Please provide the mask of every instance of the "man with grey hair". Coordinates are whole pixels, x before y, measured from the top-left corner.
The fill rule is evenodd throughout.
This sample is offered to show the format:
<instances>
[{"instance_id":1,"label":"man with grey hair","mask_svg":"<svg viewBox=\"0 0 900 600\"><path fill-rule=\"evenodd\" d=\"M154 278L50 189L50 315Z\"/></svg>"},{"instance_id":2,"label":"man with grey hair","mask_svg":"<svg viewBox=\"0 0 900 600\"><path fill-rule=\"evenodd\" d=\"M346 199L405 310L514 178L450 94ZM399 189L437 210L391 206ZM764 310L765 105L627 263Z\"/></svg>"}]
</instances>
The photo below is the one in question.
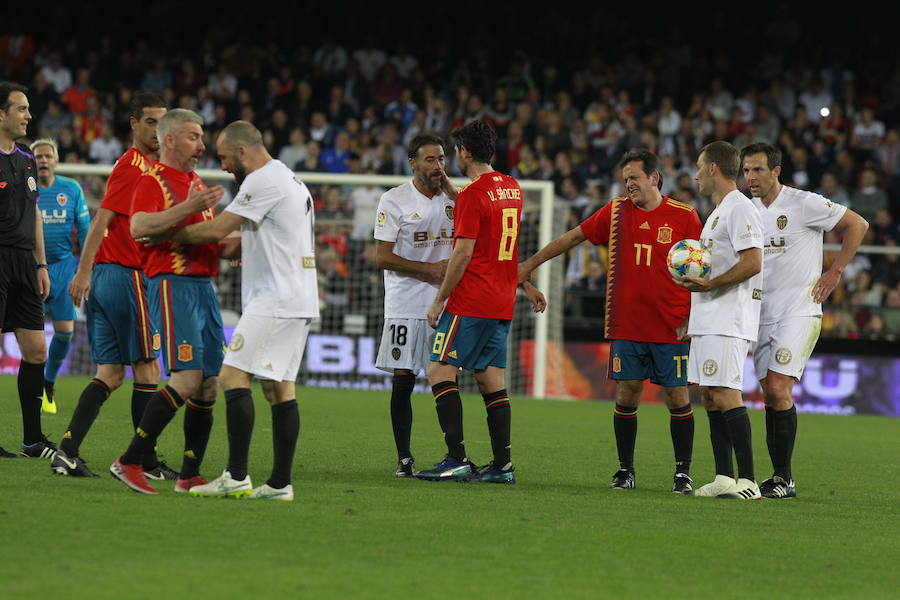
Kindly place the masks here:
<instances>
[{"instance_id":1,"label":"man with grey hair","mask_svg":"<svg viewBox=\"0 0 900 600\"><path fill-rule=\"evenodd\" d=\"M52 138L41 138L32 143L30 147L36 161L39 198L38 205L42 217L45 251L51 283L51 290L44 306L53 323L54 334L49 347L48 358L45 369L45 390L42 407L43 411L52 414L57 412L54 390L56 377L69 351L74 333L75 307L67 292L79 261L73 254L73 229L77 235L79 251L83 246L90 226L90 216L81 186L75 179L54 174L58 163L58 146Z\"/></svg>"},{"instance_id":2,"label":"man with grey hair","mask_svg":"<svg viewBox=\"0 0 900 600\"><path fill-rule=\"evenodd\" d=\"M153 448L156 439L181 406L187 403L190 409L212 412L218 385L217 377L223 358L224 338L221 319L212 280L218 273L218 243L185 246L170 240L161 244L141 248L142 268L148 279L149 312L161 326L164 365L170 376L169 383L150 399L128 450L109 467L113 475L135 491L148 494L158 493L148 485L141 463L142 456ZM134 193L130 227L133 237L139 241L166 234L171 228L214 219L213 208L225 192L221 186L206 187L194 170L204 150L202 118L191 110L175 109L166 113L158 123L157 132L160 148L160 161L140 177ZM185 428L185 459L175 490L186 493L191 487L205 482L199 474L199 466L208 441L209 429L195 431Z\"/></svg>"}]
</instances>

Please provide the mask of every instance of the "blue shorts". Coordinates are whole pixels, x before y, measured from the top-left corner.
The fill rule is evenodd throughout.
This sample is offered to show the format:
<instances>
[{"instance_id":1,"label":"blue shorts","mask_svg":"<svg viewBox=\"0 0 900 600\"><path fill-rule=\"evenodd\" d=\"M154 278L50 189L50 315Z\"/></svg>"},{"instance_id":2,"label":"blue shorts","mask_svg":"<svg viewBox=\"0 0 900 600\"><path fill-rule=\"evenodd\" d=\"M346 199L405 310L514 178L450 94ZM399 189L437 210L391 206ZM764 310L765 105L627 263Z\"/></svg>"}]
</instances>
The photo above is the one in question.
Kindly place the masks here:
<instances>
[{"instance_id":1,"label":"blue shorts","mask_svg":"<svg viewBox=\"0 0 900 600\"><path fill-rule=\"evenodd\" d=\"M163 340L163 357L167 375L173 371L190 370L202 370L204 376L218 375L224 358L225 342L221 317L215 291L209 278L164 274L148 279L148 291L151 312L158 321Z\"/></svg>"},{"instance_id":2,"label":"blue shorts","mask_svg":"<svg viewBox=\"0 0 900 600\"><path fill-rule=\"evenodd\" d=\"M626 340L613 340L611 346L609 369L608 376L614 380L649 380L655 384L667 387L687 386L687 370L689 351L689 343L666 343L638 342Z\"/></svg>"},{"instance_id":3,"label":"blue shorts","mask_svg":"<svg viewBox=\"0 0 900 600\"><path fill-rule=\"evenodd\" d=\"M48 265L48 272L51 286L50 294L44 304L45 313L49 314L52 321L68 321L76 319L76 311L72 300L68 292L69 287L77 266L77 259L72 255L58 262Z\"/></svg>"},{"instance_id":4,"label":"blue shorts","mask_svg":"<svg viewBox=\"0 0 900 600\"><path fill-rule=\"evenodd\" d=\"M507 339L511 321L499 319L460 316L444 311L438 324L431 356L431 362L441 362L471 370L480 371L490 366L505 368L507 360Z\"/></svg>"},{"instance_id":5,"label":"blue shorts","mask_svg":"<svg viewBox=\"0 0 900 600\"><path fill-rule=\"evenodd\" d=\"M146 289L146 280L141 271L116 264L99 263L94 266L91 279L91 290L86 305L87 328L94 362L98 364L118 364L125 365L144 360L151 360L158 357L160 346L160 336L148 304Z\"/></svg>"}]
</instances>

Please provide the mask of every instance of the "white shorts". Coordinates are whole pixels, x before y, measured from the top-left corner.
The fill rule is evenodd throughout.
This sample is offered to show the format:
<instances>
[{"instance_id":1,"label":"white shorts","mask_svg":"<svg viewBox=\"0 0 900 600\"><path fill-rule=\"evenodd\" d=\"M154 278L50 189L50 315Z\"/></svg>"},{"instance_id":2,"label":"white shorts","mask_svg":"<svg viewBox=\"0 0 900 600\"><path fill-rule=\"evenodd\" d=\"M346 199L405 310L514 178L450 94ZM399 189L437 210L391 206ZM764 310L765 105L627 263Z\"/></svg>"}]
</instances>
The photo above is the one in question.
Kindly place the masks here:
<instances>
[{"instance_id":1,"label":"white shorts","mask_svg":"<svg viewBox=\"0 0 900 600\"><path fill-rule=\"evenodd\" d=\"M375 365L378 369L392 373L397 369L411 370L414 375L418 374L420 369L426 369L429 364L435 334L435 330L430 327L425 319L392 319L385 319L381 341Z\"/></svg>"},{"instance_id":2,"label":"white shorts","mask_svg":"<svg viewBox=\"0 0 900 600\"><path fill-rule=\"evenodd\" d=\"M756 376L759 381L766 377L768 371L779 373L799 380L819 337L822 321L821 316L805 316L801 317L787 317L775 323L760 325L758 341L753 349L753 357Z\"/></svg>"},{"instance_id":3,"label":"white shorts","mask_svg":"<svg viewBox=\"0 0 900 600\"><path fill-rule=\"evenodd\" d=\"M743 369L751 344L748 340L729 336L703 335L692 337L688 365L688 379L690 383L695 383L705 387L723 387L740 390L743 388Z\"/></svg>"},{"instance_id":4,"label":"white shorts","mask_svg":"<svg viewBox=\"0 0 900 600\"><path fill-rule=\"evenodd\" d=\"M224 364L254 375L261 379L276 381L295 381L302 360L310 326L310 318L283 318L254 315L242 315L234 331L224 359Z\"/></svg>"}]
</instances>

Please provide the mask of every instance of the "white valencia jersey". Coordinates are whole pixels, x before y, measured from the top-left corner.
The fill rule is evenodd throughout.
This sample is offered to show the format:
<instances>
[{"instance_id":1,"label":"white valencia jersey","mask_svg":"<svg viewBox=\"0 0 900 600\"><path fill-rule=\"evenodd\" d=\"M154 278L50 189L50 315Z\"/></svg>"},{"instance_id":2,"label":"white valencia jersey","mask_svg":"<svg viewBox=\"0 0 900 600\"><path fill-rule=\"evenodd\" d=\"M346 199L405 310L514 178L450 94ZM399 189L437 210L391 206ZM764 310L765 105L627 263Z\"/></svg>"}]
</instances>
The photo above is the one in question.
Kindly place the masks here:
<instances>
[{"instance_id":1,"label":"white valencia jersey","mask_svg":"<svg viewBox=\"0 0 900 600\"><path fill-rule=\"evenodd\" d=\"M314 217L312 197L308 189L282 162L273 159L246 176L235 198L225 210L248 219L241 225L242 271L242 307L245 314L287 318L318 318L319 306L313 237Z\"/></svg>"},{"instance_id":2,"label":"white valencia jersey","mask_svg":"<svg viewBox=\"0 0 900 600\"><path fill-rule=\"evenodd\" d=\"M453 223L454 202L442 191L431 198L424 196L410 182L388 190L382 195L376 213L374 236L376 240L395 243L393 253L408 260L431 263L448 259L451 252L454 232ZM424 319L439 290L439 285L427 283L416 278L386 269L384 273L385 293L384 318L411 318Z\"/></svg>"},{"instance_id":3,"label":"white valencia jersey","mask_svg":"<svg viewBox=\"0 0 900 600\"><path fill-rule=\"evenodd\" d=\"M708 292L693 292L691 298L692 302L689 324L689 335L714 335L735 337L751 341L757 340L762 292L763 271L743 281ZM739 252L751 248L762 248L762 230L759 213L747 197L735 190L727 194L707 219L701 234L701 242L711 251L711 279L726 272L739 262Z\"/></svg>"},{"instance_id":4,"label":"white valencia jersey","mask_svg":"<svg viewBox=\"0 0 900 600\"><path fill-rule=\"evenodd\" d=\"M760 323L772 324L786 317L803 316L816 316L822 314L821 304L813 301L811 290L822 274L823 258L823 232L832 230L846 212L846 207L832 202L820 195L782 185L780 193L767 208L758 197L752 200L760 214L764 235L764 261L765 278Z\"/></svg>"}]
</instances>

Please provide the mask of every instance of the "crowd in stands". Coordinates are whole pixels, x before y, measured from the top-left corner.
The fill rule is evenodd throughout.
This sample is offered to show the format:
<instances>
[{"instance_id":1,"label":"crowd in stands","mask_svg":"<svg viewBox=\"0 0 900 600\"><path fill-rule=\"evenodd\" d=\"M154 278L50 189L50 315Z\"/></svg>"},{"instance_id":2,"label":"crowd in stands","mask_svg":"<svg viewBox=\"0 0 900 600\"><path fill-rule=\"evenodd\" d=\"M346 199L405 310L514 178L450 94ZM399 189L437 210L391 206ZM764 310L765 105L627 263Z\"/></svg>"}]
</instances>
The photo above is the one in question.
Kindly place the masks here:
<instances>
[{"instance_id":1,"label":"crowd in stands","mask_svg":"<svg viewBox=\"0 0 900 600\"><path fill-rule=\"evenodd\" d=\"M55 48L28 35L0 36L0 76L27 84L33 117L28 135L57 138L62 162L112 164L129 142L127 103L137 89L161 93L171 106L194 109L206 120L207 152L199 167L215 167L215 133L237 117L257 124L272 154L300 172L408 174L405 145L417 133L429 131L446 137L453 128L478 118L490 122L499 135L495 167L520 179L552 180L559 205L567 207L571 228L621 192L616 165L628 148L648 147L661 158L664 194L697 207L703 218L712 210L711 199L699 197L693 178L698 150L709 141L725 139L739 148L754 142L769 142L783 150L782 183L818 192L862 214L871 224L864 244L895 248L900 240L900 68L875 73L851 54L804 64L761 51L754 76L742 81L733 64L703 56L699 48L677 38L663 49L624 52L612 57L597 50L563 67L521 50L501 56L484 56L475 49L456 60L438 60L401 42L393 44L369 35L345 44L325 38L315 46L280 47L273 42L254 44L205 41L191 52L156 53L145 43L115 50L108 36ZM375 186L315 186L325 305L338 306L374 293L372 285L351 286L348 275L362 273L371 285L380 279L371 256L371 224L381 190ZM897 254L859 254L845 272L842 282L825 308L824 335L894 339L900 332L900 267ZM579 318L602 318L606 251L588 246L576 248L567 262L567 312ZM88 197L100 198L103 182L85 179ZM796 36L800 45L804 33L788 28L780 34ZM448 152L448 171L458 175Z\"/></svg>"}]
</instances>

